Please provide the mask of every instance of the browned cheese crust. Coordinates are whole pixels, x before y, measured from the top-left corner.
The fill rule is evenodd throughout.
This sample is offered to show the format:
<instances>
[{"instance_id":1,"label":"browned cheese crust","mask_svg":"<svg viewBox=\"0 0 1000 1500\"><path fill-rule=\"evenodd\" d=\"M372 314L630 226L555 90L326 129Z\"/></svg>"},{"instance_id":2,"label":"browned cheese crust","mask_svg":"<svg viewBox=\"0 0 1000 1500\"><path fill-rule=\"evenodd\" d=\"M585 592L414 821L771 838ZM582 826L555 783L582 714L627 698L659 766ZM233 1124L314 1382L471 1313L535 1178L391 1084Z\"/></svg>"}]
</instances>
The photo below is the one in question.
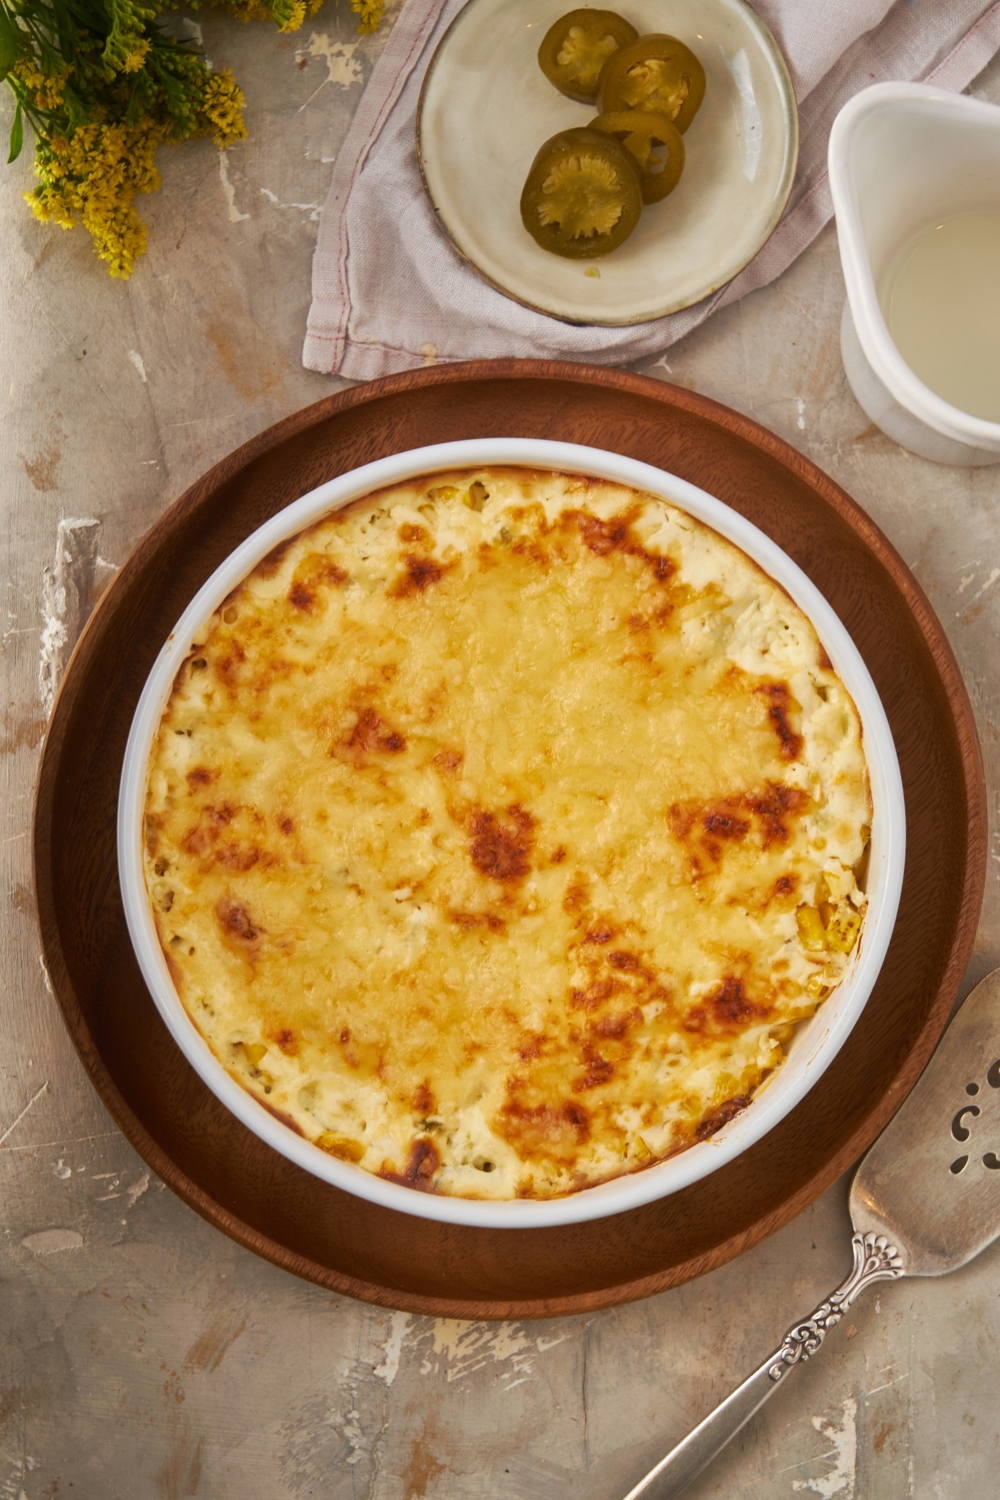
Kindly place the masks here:
<instances>
[{"instance_id":1,"label":"browned cheese crust","mask_svg":"<svg viewBox=\"0 0 1000 1500\"><path fill-rule=\"evenodd\" d=\"M779 587L729 542L663 501L609 484L521 470L485 470L409 482L346 508L274 550L208 621L178 674L151 753L146 808L146 874L158 931L181 1000L224 1066L277 1116L334 1155L412 1187L468 1197L552 1197L646 1166L711 1134L742 1110L781 1063L787 1041L841 977L862 925L865 898L857 883L872 816L858 714L809 623Z\"/></svg>"}]
</instances>

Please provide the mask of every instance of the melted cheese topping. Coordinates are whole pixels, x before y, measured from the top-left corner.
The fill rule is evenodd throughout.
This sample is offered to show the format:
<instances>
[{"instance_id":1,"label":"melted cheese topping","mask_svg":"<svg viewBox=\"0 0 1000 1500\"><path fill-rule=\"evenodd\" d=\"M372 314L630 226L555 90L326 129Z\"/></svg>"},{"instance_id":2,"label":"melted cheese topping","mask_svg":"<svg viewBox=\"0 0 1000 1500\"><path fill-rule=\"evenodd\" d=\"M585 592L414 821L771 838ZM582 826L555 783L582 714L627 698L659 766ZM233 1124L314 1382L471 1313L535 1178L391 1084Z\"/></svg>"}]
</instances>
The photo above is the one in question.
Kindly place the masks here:
<instances>
[{"instance_id":1,"label":"melted cheese topping","mask_svg":"<svg viewBox=\"0 0 1000 1500\"><path fill-rule=\"evenodd\" d=\"M739 1111L782 1060L784 1044L843 974L866 904L855 878L869 833L870 800L857 711L802 611L738 549L669 503L610 484L527 470L487 470L406 483L333 515L270 554L211 618L178 674L151 753L146 810L148 894L181 1001L227 1070L283 1120L332 1154L414 1187L481 1199L556 1196L647 1165L709 1135Z\"/></svg>"}]
</instances>

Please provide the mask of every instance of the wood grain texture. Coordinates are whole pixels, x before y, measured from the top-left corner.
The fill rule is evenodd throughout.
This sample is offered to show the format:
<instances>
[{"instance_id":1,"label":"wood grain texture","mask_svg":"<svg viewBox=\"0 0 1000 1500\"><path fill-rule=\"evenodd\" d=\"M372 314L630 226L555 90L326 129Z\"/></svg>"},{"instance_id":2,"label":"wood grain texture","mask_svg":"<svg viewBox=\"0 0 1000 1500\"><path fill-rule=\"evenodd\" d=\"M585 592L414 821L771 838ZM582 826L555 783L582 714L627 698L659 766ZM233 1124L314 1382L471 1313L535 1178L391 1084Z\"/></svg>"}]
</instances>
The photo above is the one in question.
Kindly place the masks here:
<instances>
[{"instance_id":1,"label":"wood grain texture","mask_svg":"<svg viewBox=\"0 0 1000 1500\"><path fill-rule=\"evenodd\" d=\"M74 653L55 706L39 772L34 835L36 885L46 964L75 1045L103 1101L147 1163L205 1218L256 1252L333 1290L409 1311L470 1318L543 1317L592 1309L649 1295L712 1269L774 1231L807 1205L861 1154L911 1089L948 1020L974 939L985 877L987 821L982 766L969 699L943 632L916 581L881 532L841 489L799 453L746 418L698 395L635 375L569 364L499 361L438 367L356 387L295 414L233 453L189 490L143 539L95 611ZM879 690L895 736L907 802L908 843L902 902L886 963L868 1005L841 1053L801 1105L737 1161L673 1197L613 1218L548 1230L492 1231L431 1223L376 1207L319 1182L271 1150L237 1122L202 1084L171 1041L138 974L119 901L114 819L121 760L136 701L160 645L195 591L236 544L276 511L318 483L382 456L432 442L487 436L551 437L611 449L677 473L733 506L783 546L824 592L855 639Z\"/></svg>"}]
</instances>

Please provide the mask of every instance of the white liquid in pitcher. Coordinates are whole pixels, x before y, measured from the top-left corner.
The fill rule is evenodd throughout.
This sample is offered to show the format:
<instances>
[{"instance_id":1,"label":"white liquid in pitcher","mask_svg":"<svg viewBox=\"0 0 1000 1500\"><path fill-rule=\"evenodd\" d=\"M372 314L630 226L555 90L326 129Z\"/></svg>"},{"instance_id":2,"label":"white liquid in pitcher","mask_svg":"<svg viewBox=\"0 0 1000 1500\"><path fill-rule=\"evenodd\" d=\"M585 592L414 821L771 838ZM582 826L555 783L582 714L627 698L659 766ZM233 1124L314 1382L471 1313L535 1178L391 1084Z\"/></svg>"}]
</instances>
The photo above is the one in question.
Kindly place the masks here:
<instances>
[{"instance_id":1,"label":"white liquid in pitcher","mask_svg":"<svg viewBox=\"0 0 1000 1500\"><path fill-rule=\"evenodd\" d=\"M1000 208L985 208L956 214L934 221L907 243L894 259L882 283L880 301L891 338L907 364L924 384L950 404L973 416L1000 423Z\"/></svg>"}]
</instances>

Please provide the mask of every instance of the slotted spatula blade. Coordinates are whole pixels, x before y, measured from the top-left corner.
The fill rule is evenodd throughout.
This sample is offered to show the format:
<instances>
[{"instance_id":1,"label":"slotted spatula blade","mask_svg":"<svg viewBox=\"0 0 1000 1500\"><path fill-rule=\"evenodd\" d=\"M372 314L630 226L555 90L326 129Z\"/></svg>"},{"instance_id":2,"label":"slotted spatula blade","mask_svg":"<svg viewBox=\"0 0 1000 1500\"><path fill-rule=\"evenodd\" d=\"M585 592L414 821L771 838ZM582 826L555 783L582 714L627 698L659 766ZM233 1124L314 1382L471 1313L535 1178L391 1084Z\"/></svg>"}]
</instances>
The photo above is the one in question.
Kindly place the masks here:
<instances>
[{"instance_id":1,"label":"slotted spatula blade","mask_svg":"<svg viewBox=\"0 0 1000 1500\"><path fill-rule=\"evenodd\" d=\"M950 1024L931 1061L911 1094L864 1158L851 1187L850 1207L854 1228L889 1237L901 1251L904 1275L940 1275L964 1265L1000 1235L1000 973L997 969L975 988Z\"/></svg>"}]
</instances>

